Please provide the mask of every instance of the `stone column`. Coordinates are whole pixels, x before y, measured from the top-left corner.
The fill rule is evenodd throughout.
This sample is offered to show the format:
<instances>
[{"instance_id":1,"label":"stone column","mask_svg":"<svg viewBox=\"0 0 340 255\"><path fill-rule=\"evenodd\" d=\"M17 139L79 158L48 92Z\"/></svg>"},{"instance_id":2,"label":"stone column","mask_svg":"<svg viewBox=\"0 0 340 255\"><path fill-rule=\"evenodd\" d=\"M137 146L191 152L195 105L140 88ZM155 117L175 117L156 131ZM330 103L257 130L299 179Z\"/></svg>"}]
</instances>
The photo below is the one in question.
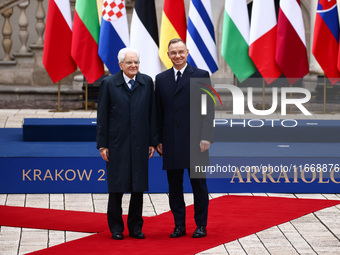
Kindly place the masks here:
<instances>
[{"instance_id":1,"label":"stone column","mask_svg":"<svg viewBox=\"0 0 340 255\"><path fill-rule=\"evenodd\" d=\"M52 85L53 83L47 73L43 65L42 60L43 50L44 44L43 37L45 30L45 21L46 13L42 2L45 0L35 0L39 2L38 3L38 4L35 17L36 17L36 24L35 26L38 38L37 39L35 43L30 45L31 50L34 54L34 68L32 76L32 80L33 86L45 86Z\"/></svg>"},{"instance_id":2,"label":"stone column","mask_svg":"<svg viewBox=\"0 0 340 255\"><path fill-rule=\"evenodd\" d=\"M26 1L18 5L19 9L20 7L20 14L18 24L20 29L19 32L19 39L21 43L21 47L18 52L13 53L13 55L16 59L18 62L18 68L30 68L29 79L30 81L30 76L33 69L34 61L33 54L27 46L27 43L29 35L27 28L29 23L27 17L26 13L26 9L29 5L29 1Z\"/></svg>"},{"instance_id":3,"label":"stone column","mask_svg":"<svg viewBox=\"0 0 340 255\"><path fill-rule=\"evenodd\" d=\"M12 27L10 23L10 17L12 16L13 12L13 8L9 8L5 12L1 13L5 20L4 23L2 30L3 39L2 42L3 47L5 55L2 61L7 62L9 62L13 60L10 54L12 47L13 42L12 39Z\"/></svg>"}]
</instances>

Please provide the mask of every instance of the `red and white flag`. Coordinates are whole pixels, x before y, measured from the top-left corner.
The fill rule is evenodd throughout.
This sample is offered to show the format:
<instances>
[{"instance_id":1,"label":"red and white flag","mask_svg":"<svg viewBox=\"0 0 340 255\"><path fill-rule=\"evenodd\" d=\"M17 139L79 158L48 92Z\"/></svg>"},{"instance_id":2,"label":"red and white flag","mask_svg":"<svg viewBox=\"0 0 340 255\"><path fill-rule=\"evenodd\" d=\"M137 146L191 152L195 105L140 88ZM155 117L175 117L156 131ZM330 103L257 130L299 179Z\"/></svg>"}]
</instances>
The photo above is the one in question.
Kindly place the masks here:
<instances>
[{"instance_id":1,"label":"red and white flag","mask_svg":"<svg viewBox=\"0 0 340 255\"><path fill-rule=\"evenodd\" d=\"M59 0L50 0L48 6L48 10L46 22L45 37L43 56L43 64L51 79L55 83L72 73L78 68L71 55L72 29L72 21L69 1Z\"/></svg>"},{"instance_id":2,"label":"red and white flag","mask_svg":"<svg viewBox=\"0 0 340 255\"><path fill-rule=\"evenodd\" d=\"M309 72L309 68L306 45L305 32L301 8L299 0L285 0L280 2L280 8L278 17L276 51L276 61L281 70L288 80L291 85L304 76Z\"/></svg>"},{"instance_id":3,"label":"red and white flag","mask_svg":"<svg viewBox=\"0 0 340 255\"><path fill-rule=\"evenodd\" d=\"M275 9L274 0L253 0L252 14L250 32L250 40L249 55L257 68L267 83L269 84L276 80L282 73L276 63L275 58L276 41L277 29L277 25Z\"/></svg>"}]
</instances>

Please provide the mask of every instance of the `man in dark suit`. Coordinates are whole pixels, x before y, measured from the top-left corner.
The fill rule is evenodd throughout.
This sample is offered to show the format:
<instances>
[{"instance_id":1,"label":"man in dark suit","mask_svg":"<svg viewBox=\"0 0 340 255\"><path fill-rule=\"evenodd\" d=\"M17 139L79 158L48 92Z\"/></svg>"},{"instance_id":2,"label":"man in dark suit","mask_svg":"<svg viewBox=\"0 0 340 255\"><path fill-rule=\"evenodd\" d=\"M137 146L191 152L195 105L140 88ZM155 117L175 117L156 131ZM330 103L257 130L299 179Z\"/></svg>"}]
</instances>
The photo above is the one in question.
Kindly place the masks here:
<instances>
[{"instance_id":1,"label":"man in dark suit","mask_svg":"<svg viewBox=\"0 0 340 255\"><path fill-rule=\"evenodd\" d=\"M148 190L148 159L152 157L159 142L158 140L155 101L153 81L149 76L139 73L139 55L136 50L128 48L123 48L118 55L119 65L122 70L114 74L105 78L100 86L98 101L97 120L97 146L103 159L107 162L107 176L109 196L107 217L110 230L112 234L112 239L120 240L124 238L123 235L124 225L122 217L122 197L124 192L131 192L130 202L127 223L130 237L141 239L145 238L142 230L143 220L142 216L143 196L143 191Z\"/></svg>"},{"instance_id":2,"label":"man in dark suit","mask_svg":"<svg viewBox=\"0 0 340 255\"><path fill-rule=\"evenodd\" d=\"M180 39L174 39L169 42L168 51L168 56L173 63L173 67L161 73L156 76L155 85L156 105L160 139L160 143L157 147L158 154L163 155L163 169L167 170L167 175L169 186L169 204L174 217L175 227L170 237L175 238L186 235L185 218L185 204L183 194L183 179L184 169L190 169L191 157L192 151L199 151L196 157L202 162L209 162L209 157L208 150L213 139L212 125L213 113L208 116L196 116L194 128L190 129L192 114L190 110L190 79L195 78L210 79L209 72L193 67L187 63L187 59L189 52L184 41ZM195 220L197 227L193 234L194 238L206 237L207 233L207 229L206 231L209 200L207 187L205 178L190 178L191 185L193 190L194 200ZM193 140L194 147L189 141Z\"/></svg>"}]
</instances>

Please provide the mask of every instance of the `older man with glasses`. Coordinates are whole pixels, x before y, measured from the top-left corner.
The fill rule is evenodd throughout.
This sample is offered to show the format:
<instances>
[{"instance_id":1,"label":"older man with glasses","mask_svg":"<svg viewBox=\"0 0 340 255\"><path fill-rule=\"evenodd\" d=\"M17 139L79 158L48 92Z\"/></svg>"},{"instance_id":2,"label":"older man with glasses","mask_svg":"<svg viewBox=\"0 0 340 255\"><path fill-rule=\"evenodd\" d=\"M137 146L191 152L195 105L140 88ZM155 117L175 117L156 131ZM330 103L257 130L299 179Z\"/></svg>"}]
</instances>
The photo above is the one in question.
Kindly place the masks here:
<instances>
[{"instance_id":1,"label":"older man with glasses","mask_svg":"<svg viewBox=\"0 0 340 255\"><path fill-rule=\"evenodd\" d=\"M142 231L143 221L142 215L143 199L143 192L148 190L148 159L152 157L155 151L155 147L158 143L155 102L153 81L150 77L139 72L139 54L136 49L124 48L119 52L118 56L119 64L121 71L105 78L100 86L98 101L97 120L97 146L103 159L107 162L107 177L109 196L107 216L110 230L112 234L112 239L120 240L124 239L123 233L124 229L124 225L122 217L122 197L124 192L131 192L130 202L127 223L130 236L137 239L144 239L145 236Z\"/></svg>"}]
</instances>

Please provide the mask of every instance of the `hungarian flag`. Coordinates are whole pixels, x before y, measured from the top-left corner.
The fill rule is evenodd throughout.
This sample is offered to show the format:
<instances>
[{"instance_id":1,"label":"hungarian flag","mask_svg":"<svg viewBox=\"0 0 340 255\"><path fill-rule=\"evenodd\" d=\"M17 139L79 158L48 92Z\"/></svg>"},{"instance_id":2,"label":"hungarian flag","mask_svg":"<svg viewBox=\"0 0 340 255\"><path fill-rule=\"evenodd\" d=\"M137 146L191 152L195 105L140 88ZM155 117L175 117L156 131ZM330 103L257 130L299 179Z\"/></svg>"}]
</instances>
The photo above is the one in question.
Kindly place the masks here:
<instances>
[{"instance_id":1,"label":"hungarian flag","mask_svg":"<svg viewBox=\"0 0 340 255\"><path fill-rule=\"evenodd\" d=\"M154 79L157 74L161 72L161 65L159 55L159 43L157 23L156 13L154 0L139 0L135 2L135 7L133 13L131 24L130 39L130 43L131 47L137 49L140 54L140 66L139 70L144 73L150 76Z\"/></svg>"},{"instance_id":2,"label":"hungarian flag","mask_svg":"<svg viewBox=\"0 0 340 255\"><path fill-rule=\"evenodd\" d=\"M280 2L280 6L278 18L277 30L276 53L276 61L279 67L288 80L291 85L304 76L309 73L309 67L306 46L305 33L301 8L299 0L285 0Z\"/></svg>"},{"instance_id":3,"label":"hungarian flag","mask_svg":"<svg viewBox=\"0 0 340 255\"><path fill-rule=\"evenodd\" d=\"M340 80L340 73L337 67L339 43L339 22L337 6L336 0L319 0L318 4L314 30L313 45L312 50L313 54L323 70L325 74L333 85Z\"/></svg>"},{"instance_id":4,"label":"hungarian flag","mask_svg":"<svg viewBox=\"0 0 340 255\"><path fill-rule=\"evenodd\" d=\"M186 22L185 11L184 0L165 0L163 9L161 25L160 40L160 45L159 54L160 58L166 67L167 68L172 67L172 63L168 57L167 53L168 49L168 44L171 39L178 38L183 39L181 40L186 41L186 31L187 27Z\"/></svg>"},{"instance_id":5,"label":"hungarian flag","mask_svg":"<svg viewBox=\"0 0 340 255\"><path fill-rule=\"evenodd\" d=\"M274 0L253 0L252 13L250 32L250 41L249 54L255 65L267 83L269 84L276 80L277 78L281 76L281 71L277 65L275 59L276 42L277 26L276 14L275 9Z\"/></svg>"},{"instance_id":6,"label":"hungarian flag","mask_svg":"<svg viewBox=\"0 0 340 255\"><path fill-rule=\"evenodd\" d=\"M127 17L126 11L125 4L124 0L105 0L102 7L102 15L100 31L99 46L99 55L109 70L111 74L117 73L120 69L117 57L118 53L121 49L129 46L129 35Z\"/></svg>"},{"instance_id":7,"label":"hungarian flag","mask_svg":"<svg viewBox=\"0 0 340 255\"><path fill-rule=\"evenodd\" d=\"M249 18L248 13L247 4L246 0L225 0L225 5L223 25L221 48L221 53L224 58L235 75L240 82L241 82L253 74L256 70L254 64L250 58L248 53L249 49Z\"/></svg>"},{"instance_id":8,"label":"hungarian flag","mask_svg":"<svg viewBox=\"0 0 340 255\"><path fill-rule=\"evenodd\" d=\"M85 77L89 83L93 83L98 79L104 74L104 68L103 63L98 54L99 28L99 23L97 5L96 0L91 0L81 1L77 0L75 5L74 22L71 53L73 58L79 67Z\"/></svg>"},{"instance_id":9,"label":"hungarian flag","mask_svg":"<svg viewBox=\"0 0 340 255\"><path fill-rule=\"evenodd\" d=\"M76 63L74 61L71 56L72 28L72 20L71 16L70 5L68 1L58 0L49 0L45 33L45 40L43 52L43 64L54 84L55 83L72 73L77 69Z\"/></svg>"}]
</instances>

